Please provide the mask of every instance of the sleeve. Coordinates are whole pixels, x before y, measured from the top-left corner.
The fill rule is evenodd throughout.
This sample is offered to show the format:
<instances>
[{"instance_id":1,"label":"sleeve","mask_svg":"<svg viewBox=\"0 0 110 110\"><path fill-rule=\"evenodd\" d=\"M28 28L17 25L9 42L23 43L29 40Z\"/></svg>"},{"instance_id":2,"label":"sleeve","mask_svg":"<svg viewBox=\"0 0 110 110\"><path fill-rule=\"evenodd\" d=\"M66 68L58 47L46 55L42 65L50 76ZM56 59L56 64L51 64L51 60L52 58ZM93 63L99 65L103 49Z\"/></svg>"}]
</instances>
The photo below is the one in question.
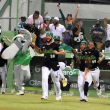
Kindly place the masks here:
<instances>
[{"instance_id":1,"label":"sleeve","mask_svg":"<svg viewBox=\"0 0 110 110\"><path fill-rule=\"evenodd\" d=\"M19 24L18 22L18 30L19 32L22 27L21 21Z\"/></svg>"},{"instance_id":2,"label":"sleeve","mask_svg":"<svg viewBox=\"0 0 110 110\"><path fill-rule=\"evenodd\" d=\"M110 30L110 25L108 23L107 26L107 30Z\"/></svg>"},{"instance_id":3,"label":"sleeve","mask_svg":"<svg viewBox=\"0 0 110 110\"><path fill-rule=\"evenodd\" d=\"M61 45L59 43L57 46L58 50L63 49Z\"/></svg>"},{"instance_id":4,"label":"sleeve","mask_svg":"<svg viewBox=\"0 0 110 110\"><path fill-rule=\"evenodd\" d=\"M74 55L72 61L76 61L76 59Z\"/></svg>"},{"instance_id":5,"label":"sleeve","mask_svg":"<svg viewBox=\"0 0 110 110\"><path fill-rule=\"evenodd\" d=\"M41 30L43 27L43 22L41 25Z\"/></svg>"},{"instance_id":6,"label":"sleeve","mask_svg":"<svg viewBox=\"0 0 110 110\"><path fill-rule=\"evenodd\" d=\"M76 26L74 29L73 27L72 33L73 31L73 35L74 37L76 30L77 32L77 30Z\"/></svg>"},{"instance_id":7,"label":"sleeve","mask_svg":"<svg viewBox=\"0 0 110 110\"><path fill-rule=\"evenodd\" d=\"M100 52L97 50L96 49L97 53L98 58L99 57L101 53L102 52Z\"/></svg>"},{"instance_id":8,"label":"sleeve","mask_svg":"<svg viewBox=\"0 0 110 110\"><path fill-rule=\"evenodd\" d=\"M62 25L62 33L66 31L65 27Z\"/></svg>"},{"instance_id":9,"label":"sleeve","mask_svg":"<svg viewBox=\"0 0 110 110\"><path fill-rule=\"evenodd\" d=\"M43 18L40 14L39 16L40 22L41 25L43 22Z\"/></svg>"},{"instance_id":10,"label":"sleeve","mask_svg":"<svg viewBox=\"0 0 110 110\"><path fill-rule=\"evenodd\" d=\"M52 25L54 24L50 24L49 27L51 31L52 29Z\"/></svg>"},{"instance_id":11,"label":"sleeve","mask_svg":"<svg viewBox=\"0 0 110 110\"><path fill-rule=\"evenodd\" d=\"M105 34L105 30L103 28L103 33L102 35L104 38Z\"/></svg>"},{"instance_id":12,"label":"sleeve","mask_svg":"<svg viewBox=\"0 0 110 110\"><path fill-rule=\"evenodd\" d=\"M31 16L29 16L27 20L27 24L32 24L31 21Z\"/></svg>"},{"instance_id":13,"label":"sleeve","mask_svg":"<svg viewBox=\"0 0 110 110\"><path fill-rule=\"evenodd\" d=\"M90 29L90 34L94 33L93 32L93 28Z\"/></svg>"},{"instance_id":14,"label":"sleeve","mask_svg":"<svg viewBox=\"0 0 110 110\"><path fill-rule=\"evenodd\" d=\"M43 46L39 49L41 49L42 52L43 50Z\"/></svg>"},{"instance_id":15,"label":"sleeve","mask_svg":"<svg viewBox=\"0 0 110 110\"><path fill-rule=\"evenodd\" d=\"M59 11L63 20L64 24L65 27L65 17L61 9L59 9Z\"/></svg>"}]
</instances>

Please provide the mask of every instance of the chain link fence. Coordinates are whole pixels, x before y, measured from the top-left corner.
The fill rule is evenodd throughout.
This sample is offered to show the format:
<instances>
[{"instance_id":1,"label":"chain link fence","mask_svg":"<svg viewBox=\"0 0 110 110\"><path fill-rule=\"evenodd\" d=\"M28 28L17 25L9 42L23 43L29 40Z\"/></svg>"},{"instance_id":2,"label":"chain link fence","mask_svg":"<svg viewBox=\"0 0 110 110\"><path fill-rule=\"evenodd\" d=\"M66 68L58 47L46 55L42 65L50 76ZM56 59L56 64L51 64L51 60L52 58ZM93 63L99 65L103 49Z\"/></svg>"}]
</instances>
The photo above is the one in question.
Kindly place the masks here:
<instances>
[{"instance_id":1,"label":"chain link fence","mask_svg":"<svg viewBox=\"0 0 110 110\"><path fill-rule=\"evenodd\" d=\"M103 28L103 21L104 17L108 17L106 18L110 19L109 5L105 5L91 4L80 4L80 7L79 12L77 18L78 19L82 19L83 23L83 28L84 26L86 36L90 39L91 39L90 34L90 30L93 25L95 25L96 19L101 19L101 24ZM33 14L35 10L39 11L41 15L41 11L45 12L44 13L48 11L48 15L52 17L52 18L56 16L60 18L60 23L63 24L63 22L57 6L57 3L46 2L44 3L44 7L41 7L42 1L43 0L19 0L18 17L18 22L20 22L20 18L21 16L25 16L27 17L32 14ZM0 18L0 22L3 31L14 31L14 30L16 26L17 7L17 0L13 0L11 10L11 17L7 16L9 15ZM77 4L71 3L61 3L61 8L65 16L66 17L68 13L72 13L73 17L74 16L77 8ZM106 36L105 38L104 36L104 42L105 40ZM74 27L76 24L75 22ZM44 9L44 10L41 9L45 8ZM110 23L109 20L108 23Z\"/></svg>"}]
</instances>

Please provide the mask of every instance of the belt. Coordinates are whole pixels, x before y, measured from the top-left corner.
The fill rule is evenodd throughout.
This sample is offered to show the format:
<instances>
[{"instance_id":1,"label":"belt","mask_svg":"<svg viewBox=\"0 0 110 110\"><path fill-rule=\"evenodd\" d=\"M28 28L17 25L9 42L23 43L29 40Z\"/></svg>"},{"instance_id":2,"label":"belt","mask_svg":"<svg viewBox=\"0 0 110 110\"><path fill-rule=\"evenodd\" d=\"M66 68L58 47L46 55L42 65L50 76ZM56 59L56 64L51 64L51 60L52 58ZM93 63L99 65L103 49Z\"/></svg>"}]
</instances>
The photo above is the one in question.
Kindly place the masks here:
<instances>
[{"instance_id":1,"label":"belt","mask_svg":"<svg viewBox=\"0 0 110 110\"><path fill-rule=\"evenodd\" d=\"M91 69L90 70L90 71L94 71L98 69L98 67Z\"/></svg>"}]
</instances>

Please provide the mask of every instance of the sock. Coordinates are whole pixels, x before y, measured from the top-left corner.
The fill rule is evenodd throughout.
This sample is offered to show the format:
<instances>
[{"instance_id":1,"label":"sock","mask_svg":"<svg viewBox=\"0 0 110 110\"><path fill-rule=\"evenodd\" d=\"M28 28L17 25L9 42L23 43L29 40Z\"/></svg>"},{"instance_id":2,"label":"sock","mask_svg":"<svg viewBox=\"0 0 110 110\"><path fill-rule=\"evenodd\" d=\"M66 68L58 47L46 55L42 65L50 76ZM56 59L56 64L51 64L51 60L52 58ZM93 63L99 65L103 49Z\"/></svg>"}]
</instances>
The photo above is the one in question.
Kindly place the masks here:
<instances>
[{"instance_id":1,"label":"sock","mask_svg":"<svg viewBox=\"0 0 110 110\"><path fill-rule=\"evenodd\" d=\"M88 87L89 83L87 82L85 82L84 87L84 95L87 96L88 90L89 88Z\"/></svg>"},{"instance_id":2,"label":"sock","mask_svg":"<svg viewBox=\"0 0 110 110\"><path fill-rule=\"evenodd\" d=\"M99 91L100 89L100 83L98 87L97 87Z\"/></svg>"}]
</instances>

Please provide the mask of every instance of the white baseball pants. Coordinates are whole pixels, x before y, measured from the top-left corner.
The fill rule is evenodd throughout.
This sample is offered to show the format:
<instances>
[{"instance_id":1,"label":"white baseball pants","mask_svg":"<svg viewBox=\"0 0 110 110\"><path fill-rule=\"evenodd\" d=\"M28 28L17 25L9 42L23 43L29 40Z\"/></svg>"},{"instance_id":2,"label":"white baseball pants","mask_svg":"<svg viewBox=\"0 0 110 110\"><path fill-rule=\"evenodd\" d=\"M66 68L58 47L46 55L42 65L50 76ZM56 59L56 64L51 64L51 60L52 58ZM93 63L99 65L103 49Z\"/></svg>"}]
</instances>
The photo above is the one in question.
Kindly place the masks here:
<instances>
[{"instance_id":1,"label":"white baseball pants","mask_svg":"<svg viewBox=\"0 0 110 110\"><path fill-rule=\"evenodd\" d=\"M0 67L0 73L2 81L2 87L1 92L5 92L6 85L7 73L7 68L5 64L3 67Z\"/></svg>"},{"instance_id":2,"label":"white baseball pants","mask_svg":"<svg viewBox=\"0 0 110 110\"><path fill-rule=\"evenodd\" d=\"M84 72L79 70L78 79L78 84L80 95L80 96L81 101L84 97L84 85L85 81L84 76Z\"/></svg>"},{"instance_id":3,"label":"white baseball pants","mask_svg":"<svg viewBox=\"0 0 110 110\"><path fill-rule=\"evenodd\" d=\"M63 62L59 62L60 67L59 71L61 71L59 73L62 79L65 79L65 77L63 73L61 72L66 68L66 64Z\"/></svg>"},{"instance_id":4,"label":"white baseball pants","mask_svg":"<svg viewBox=\"0 0 110 110\"><path fill-rule=\"evenodd\" d=\"M52 80L54 84L54 88L55 90L56 96L60 96L61 94L60 84L59 79L59 70L55 71L52 69L48 70L50 69L44 66L42 68L42 83L43 95L48 97L48 78L49 74L51 74Z\"/></svg>"},{"instance_id":5,"label":"white baseball pants","mask_svg":"<svg viewBox=\"0 0 110 110\"><path fill-rule=\"evenodd\" d=\"M93 71L89 70L89 71L85 76L85 82L86 80L89 84L90 87L91 84L93 80L95 86L98 87L99 85L99 81L100 71L98 67Z\"/></svg>"}]
</instances>

